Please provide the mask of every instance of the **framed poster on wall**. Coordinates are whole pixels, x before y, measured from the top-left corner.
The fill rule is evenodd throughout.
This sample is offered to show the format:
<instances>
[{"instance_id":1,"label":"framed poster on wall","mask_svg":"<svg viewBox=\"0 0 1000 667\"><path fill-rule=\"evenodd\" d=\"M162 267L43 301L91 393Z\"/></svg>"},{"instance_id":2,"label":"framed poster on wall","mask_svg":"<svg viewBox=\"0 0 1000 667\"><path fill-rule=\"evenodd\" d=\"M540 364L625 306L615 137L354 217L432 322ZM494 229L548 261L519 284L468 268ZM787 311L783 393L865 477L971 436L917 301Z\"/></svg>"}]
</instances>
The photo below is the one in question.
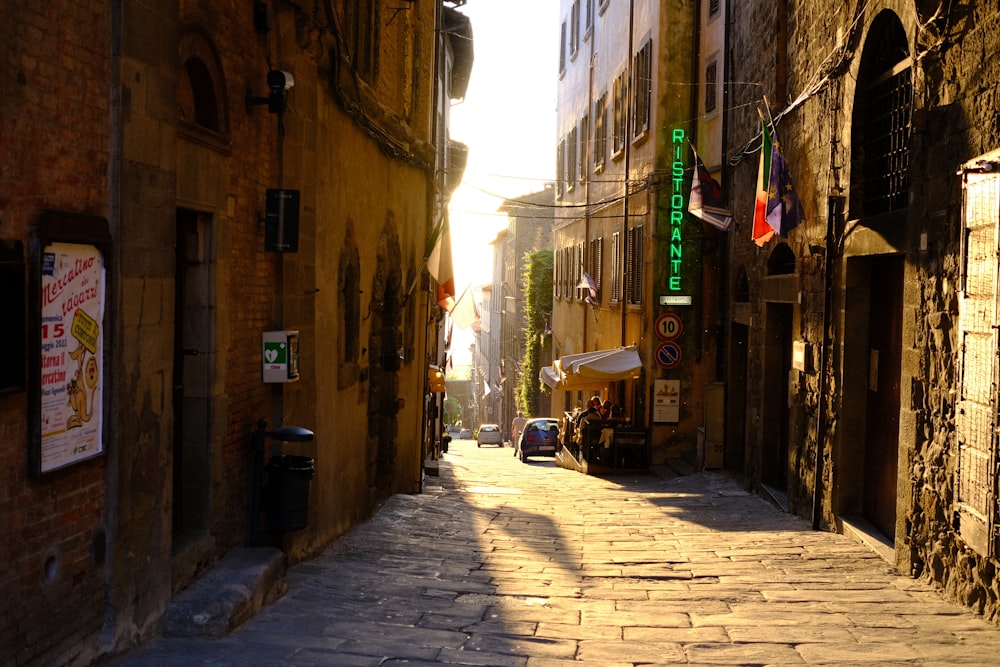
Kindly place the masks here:
<instances>
[{"instance_id":1,"label":"framed poster on wall","mask_svg":"<svg viewBox=\"0 0 1000 667\"><path fill-rule=\"evenodd\" d=\"M107 292L107 225L103 218L70 214L49 214L33 240L31 332L33 341L29 348L32 363L31 380L32 411L29 464L34 477L104 454L104 402L106 382L105 345L105 317Z\"/></svg>"}]
</instances>

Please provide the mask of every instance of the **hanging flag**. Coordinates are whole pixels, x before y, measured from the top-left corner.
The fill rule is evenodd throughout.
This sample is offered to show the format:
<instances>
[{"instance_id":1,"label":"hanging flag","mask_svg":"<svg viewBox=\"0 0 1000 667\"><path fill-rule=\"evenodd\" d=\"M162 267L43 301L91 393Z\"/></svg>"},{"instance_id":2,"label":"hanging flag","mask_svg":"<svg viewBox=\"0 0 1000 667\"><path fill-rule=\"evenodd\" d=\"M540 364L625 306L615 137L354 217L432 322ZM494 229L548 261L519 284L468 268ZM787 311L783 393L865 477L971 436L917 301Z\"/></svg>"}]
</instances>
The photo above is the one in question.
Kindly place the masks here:
<instances>
[{"instance_id":1,"label":"hanging flag","mask_svg":"<svg viewBox=\"0 0 1000 667\"><path fill-rule=\"evenodd\" d=\"M451 311L455 305L455 290L451 243L447 211L442 219L442 224L438 238L427 260L427 267L431 276L437 283L436 301L440 307L447 311Z\"/></svg>"},{"instance_id":2,"label":"hanging flag","mask_svg":"<svg viewBox=\"0 0 1000 667\"><path fill-rule=\"evenodd\" d=\"M776 130L774 132L771 160L770 185L768 191L767 208L766 218L769 225L779 237L786 238L789 231L804 221L804 212L800 201L795 193L788 168Z\"/></svg>"},{"instance_id":3,"label":"hanging flag","mask_svg":"<svg viewBox=\"0 0 1000 667\"><path fill-rule=\"evenodd\" d=\"M473 324L477 317L476 310L474 303L475 299L474 291L470 284L459 297L455 306L449 313L452 321L459 329L467 329Z\"/></svg>"},{"instance_id":4,"label":"hanging flag","mask_svg":"<svg viewBox=\"0 0 1000 667\"><path fill-rule=\"evenodd\" d=\"M444 350L446 351L450 350L450 348L452 341L454 325L453 321L448 323L447 332L444 344Z\"/></svg>"},{"instance_id":5,"label":"hanging flag","mask_svg":"<svg viewBox=\"0 0 1000 667\"><path fill-rule=\"evenodd\" d=\"M498 365L499 377L499 384L502 388L502 386L506 380L506 376L504 370L503 365Z\"/></svg>"},{"instance_id":6,"label":"hanging flag","mask_svg":"<svg viewBox=\"0 0 1000 667\"><path fill-rule=\"evenodd\" d=\"M597 298L598 294L596 282L594 280L587 272L583 272L580 280L576 287L579 289L587 289L589 293L585 300L589 303L593 304L597 302Z\"/></svg>"},{"instance_id":7,"label":"hanging flag","mask_svg":"<svg viewBox=\"0 0 1000 667\"><path fill-rule=\"evenodd\" d=\"M762 140L762 146L758 174L755 207L753 222L752 239L758 246L763 246L774 235L774 231L768 223L766 218L768 193L770 184L772 147L771 133L761 112Z\"/></svg>"},{"instance_id":8,"label":"hanging flag","mask_svg":"<svg viewBox=\"0 0 1000 667\"><path fill-rule=\"evenodd\" d=\"M695 159L695 164L689 201L689 213L723 231L728 231L732 221L732 213L723 204L721 188L718 182L714 180L697 153L693 145L690 146Z\"/></svg>"},{"instance_id":9,"label":"hanging flag","mask_svg":"<svg viewBox=\"0 0 1000 667\"><path fill-rule=\"evenodd\" d=\"M491 390L489 382L487 381L488 382L484 382L484 389L483 398L484 398L488 397L491 392Z\"/></svg>"}]
</instances>

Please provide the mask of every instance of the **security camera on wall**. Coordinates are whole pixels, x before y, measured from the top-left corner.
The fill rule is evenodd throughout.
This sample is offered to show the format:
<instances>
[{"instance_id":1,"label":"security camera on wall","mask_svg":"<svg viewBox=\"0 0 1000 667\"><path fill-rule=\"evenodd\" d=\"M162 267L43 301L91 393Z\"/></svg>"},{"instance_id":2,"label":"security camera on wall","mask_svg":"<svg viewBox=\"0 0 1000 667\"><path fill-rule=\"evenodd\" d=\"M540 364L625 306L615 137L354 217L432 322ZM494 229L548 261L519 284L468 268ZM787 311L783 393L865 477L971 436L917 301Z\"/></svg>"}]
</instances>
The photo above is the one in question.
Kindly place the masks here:
<instances>
[{"instance_id":1,"label":"security camera on wall","mask_svg":"<svg viewBox=\"0 0 1000 667\"><path fill-rule=\"evenodd\" d=\"M270 70L267 75L267 85L273 93L288 92L294 85L294 79L292 74L288 72L279 70Z\"/></svg>"}]
</instances>

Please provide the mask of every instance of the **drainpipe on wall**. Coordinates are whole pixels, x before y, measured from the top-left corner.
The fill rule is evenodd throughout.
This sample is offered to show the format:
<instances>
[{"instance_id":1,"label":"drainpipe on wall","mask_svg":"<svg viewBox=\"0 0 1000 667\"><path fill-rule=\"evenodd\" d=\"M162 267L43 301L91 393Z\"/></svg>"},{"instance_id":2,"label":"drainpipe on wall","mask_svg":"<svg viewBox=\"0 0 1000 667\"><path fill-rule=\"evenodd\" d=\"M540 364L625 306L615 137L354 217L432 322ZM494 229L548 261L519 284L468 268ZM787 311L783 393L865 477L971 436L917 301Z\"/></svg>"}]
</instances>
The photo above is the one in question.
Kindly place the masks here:
<instances>
[{"instance_id":1,"label":"drainpipe on wall","mask_svg":"<svg viewBox=\"0 0 1000 667\"><path fill-rule=\"evenodd\" d=\"M621 292L619 300L621 309L621 322L620 345L624 347L627 343L627 256L626 249L628 234L628 226L630 190L629 186L630 166L631 127L633 120L631 112L631 101L633 92L632 77L633 40L634 20L634 0L629 1L629 19L625 85L626 89L623 112L624 116L624 154L623 158L624 174L624 190L622 232L620 243L620 273L621 277L619 288Z\"/></svg>"},{"instance_id":2,"label":"drainpipe on wall","mask_svg":"<svg viewBox=\"0 0 1000 667\"><path fill-rule=\"evenodd\" d=\"M835 263L839 261L839 252L835 252L834 224L843 216L844 206L844 197L832 195L828 197L828 203L825 248L823 325L821 340L819 367L819 394L817 412L817 434L814 476L812 519L812 530L819 530L821 525L822 507L823 447L825 439L824 434L827 427L826 411L828 402L827 393L827 363L833 302L834 272Z\"/></svg>"}]
</instances>

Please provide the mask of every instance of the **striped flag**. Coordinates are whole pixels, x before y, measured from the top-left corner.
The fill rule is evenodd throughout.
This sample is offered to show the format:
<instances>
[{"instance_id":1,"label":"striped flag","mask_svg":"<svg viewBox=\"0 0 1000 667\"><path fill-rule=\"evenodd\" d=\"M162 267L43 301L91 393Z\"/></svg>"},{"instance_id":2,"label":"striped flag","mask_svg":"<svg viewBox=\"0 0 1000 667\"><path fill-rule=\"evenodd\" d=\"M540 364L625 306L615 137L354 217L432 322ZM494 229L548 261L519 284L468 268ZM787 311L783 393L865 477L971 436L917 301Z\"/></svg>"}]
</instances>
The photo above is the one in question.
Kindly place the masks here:
<instances>
[{"instance_id":1,"label":"striped flag","mask_svg":"<svg viewBox=\"0 0 1000 667\"><path fill-rule=\"evenodd\" d=\"M752 239L758 246L763 246L774 234L774 230L767 222L767 205L771 174L772 139L770 130L761 112L762 140L762 146L758 174L755 207L753 222Z\"/></svg>"}]
</instances>

